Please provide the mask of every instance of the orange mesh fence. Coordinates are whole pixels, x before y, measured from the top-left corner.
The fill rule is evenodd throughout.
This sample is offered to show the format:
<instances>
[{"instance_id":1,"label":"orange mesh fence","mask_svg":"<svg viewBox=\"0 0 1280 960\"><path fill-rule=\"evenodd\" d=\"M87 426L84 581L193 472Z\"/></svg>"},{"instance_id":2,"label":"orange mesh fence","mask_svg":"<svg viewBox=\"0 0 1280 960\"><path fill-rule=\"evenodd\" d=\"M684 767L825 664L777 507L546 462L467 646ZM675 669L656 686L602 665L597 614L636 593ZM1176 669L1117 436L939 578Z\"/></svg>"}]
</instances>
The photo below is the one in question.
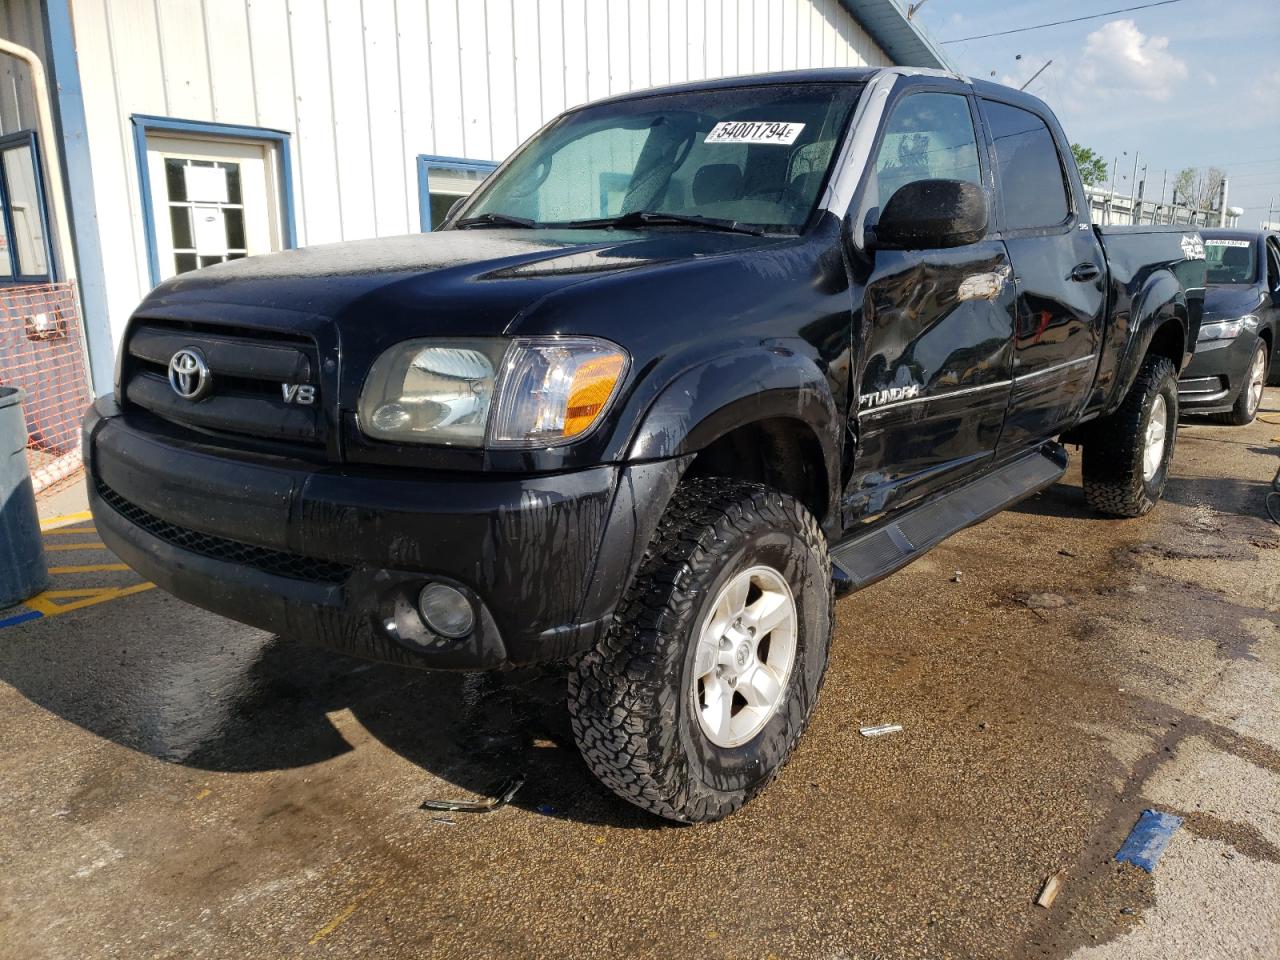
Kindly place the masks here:
<instances>
[{"instance_id":1,"label":"orange mesh fence","mask_svg":"<svg viewBox=\"0 0 1280 960\"><path fill-rule=\"evenodd\" d=\"M0 384L21 387L26 393L24 408L28 434L28 461L37 496L55 491L77 479L81 470L80 421L91 399L85 362L83 330L74 283L57 283L0 287Z\"/></svg>"}]
</instances>

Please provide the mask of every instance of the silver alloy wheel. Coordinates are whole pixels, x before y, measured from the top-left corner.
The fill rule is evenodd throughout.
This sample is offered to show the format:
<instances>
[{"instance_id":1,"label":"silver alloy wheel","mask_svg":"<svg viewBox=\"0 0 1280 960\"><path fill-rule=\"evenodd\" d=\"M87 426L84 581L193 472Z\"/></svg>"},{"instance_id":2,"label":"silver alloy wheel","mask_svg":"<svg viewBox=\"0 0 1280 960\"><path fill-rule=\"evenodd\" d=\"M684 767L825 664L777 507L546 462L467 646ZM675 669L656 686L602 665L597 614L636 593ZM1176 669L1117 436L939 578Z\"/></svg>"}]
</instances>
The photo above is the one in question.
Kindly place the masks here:
<instances>
[{"instance_id":1,"label":"silver alloy wheel","mask_svg":"<svg viewBox=\"0 0 1280 960\"><path fill-rule=\"evenodd\" d=\"M1249 372L1246 388L1248 395L1246 412L1251 419L1260 405L1265 385L1266 373L1267 351L1264 344L1260 343Z\"/></svg>"},{"instance_id":2,"label":"silver alloy wheel","mask_svg":"<svg viewBox=\"0 0 1280 960\"><path fill-rule=\"evenodd\" d=\"M1143 479L1147 482L1151 481L1159 469L1164 454L1168 423L1168 413L1166 401L1162 394L1158 394L1154 401L1146 430L1143 457Z\"/></svg>"},{"instance_id":3,"label":"silver alloy wheel","mask_svg":"<svg viewBox=\"0 0 1280 960\"><path fill-rule=\"evenodd\" d=\"M703 734L715 745L726 748L738 747L752 739L774 716L784 699L797 648L798 612L790 586L779 572L768 566L754 566L735 575L718 594L705 615L699 628L690 688L691 705Z\"/></svg>"}]
</instances>

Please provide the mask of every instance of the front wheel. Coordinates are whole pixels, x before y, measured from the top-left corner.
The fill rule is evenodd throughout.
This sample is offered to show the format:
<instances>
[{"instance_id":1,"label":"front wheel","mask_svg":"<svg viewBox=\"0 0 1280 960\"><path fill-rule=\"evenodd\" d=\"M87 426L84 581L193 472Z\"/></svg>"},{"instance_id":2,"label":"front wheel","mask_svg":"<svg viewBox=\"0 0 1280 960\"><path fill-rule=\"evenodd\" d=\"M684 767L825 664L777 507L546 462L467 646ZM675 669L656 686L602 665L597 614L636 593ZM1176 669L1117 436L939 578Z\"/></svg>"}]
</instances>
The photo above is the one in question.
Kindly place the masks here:
<instances>
[{"instance_id":1,"label":"front wheel","mask_svg":"<svg viewBox=\"0 0 1280 960\"><path fill-rule=\"evenodd\" d=\"M1173 363L1165 357L1155 356L1145 360L1132 387L1117 411L1088 425L1083 442L1082 474L1086 500L1095 510L1112 516L1139 517L1150 511L1162 496L1175 446L1178 414L1177 375Z\"/></svg>"},{"instance_id":2,"label":"front wheel","mask_svg":"<svg viewBox=\"0 0 1280 960\"><path fill-rule=\"evenodd\" d=\"M568 703L575 739L591 771L619 796L660 816L685 823L718 820L742 806L778 773L807 724L825 673L832 617L831 573L825 537L809 512L792 498L761 485L718 478L699 478L680 485L618 610L613 628L570 674Z\"/></svg>"},{"instance_id":3,"label":"front wheel","mask_svg":"<svg viewBox=\"0 0 1280 960\"><path fill-rule=\"evenodd\" d=\"M1245 374L1244 382L1231 410L1213 416L1216 421L1227 425L1242 426L1252 423L1260 406L1266 382L1269 353L1266 342L1260 338Z\"/></svg>"}]
</instances>

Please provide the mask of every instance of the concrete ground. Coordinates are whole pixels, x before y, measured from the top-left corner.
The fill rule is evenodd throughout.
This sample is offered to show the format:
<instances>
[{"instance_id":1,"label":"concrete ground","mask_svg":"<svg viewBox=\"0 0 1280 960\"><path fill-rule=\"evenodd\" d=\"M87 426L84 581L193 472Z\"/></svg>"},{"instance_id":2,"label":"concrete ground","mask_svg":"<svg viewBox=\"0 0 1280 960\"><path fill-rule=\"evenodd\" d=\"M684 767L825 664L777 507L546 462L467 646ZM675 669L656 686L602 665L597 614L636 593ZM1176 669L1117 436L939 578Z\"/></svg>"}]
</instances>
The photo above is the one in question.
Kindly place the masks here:
<instances>
[{"instance_id":1,"label":"concrete ground","mask_svg":"<svg viewBox=\"0 0 1280 960\"><path fill-rule=\"evenodd\" d=\"M0 956L5 958L353 956L416 957L1067 958L1078 960L1276 958L1280 948L1280 530L1264 518L1263 498L1280 459L1280 391L1268 391L1261 422L1246 428L1184 426L1164 504L1142 521L1101 520L1085 509L1075 468L1060 486L954 539L880 585L840 601L830 675L808 734L780 778L744 811L717 825L677 828L630 808L595 784L576 754L562 705L563 679L553 670L470 676L417 674L338 658L201 612L146 586L108 556L83 520L48 535L58 594L33 601L44 616L0 628ZM1136 819L1148 806L1185 818L1153 875L1112 860ZM493 813L440 815L418 809L422 799L480 795L516 772L529 778L510 806ZM1065 885L1050 910L1033 905L1045 878L1065 869ZM865 740L859 725L901 722L903 734Z\"/></svg>"}]
</instances>

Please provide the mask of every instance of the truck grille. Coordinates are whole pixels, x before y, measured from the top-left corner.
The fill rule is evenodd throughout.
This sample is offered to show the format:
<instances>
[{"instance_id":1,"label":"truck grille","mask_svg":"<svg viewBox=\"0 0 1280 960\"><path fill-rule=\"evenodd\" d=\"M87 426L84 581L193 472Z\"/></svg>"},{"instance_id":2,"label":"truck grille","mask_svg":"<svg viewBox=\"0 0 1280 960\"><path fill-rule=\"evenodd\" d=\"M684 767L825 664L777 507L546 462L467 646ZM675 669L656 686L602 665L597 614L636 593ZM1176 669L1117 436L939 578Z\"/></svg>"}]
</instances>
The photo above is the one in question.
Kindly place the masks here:
<instances>
[{"instance_id":1,"label":"truck grille","mask_svg":"<svg viewBox=\"0 0 1280 960\"><path fill-rule=\"evenodd\" d=\"M250 567L272 575L305 581L338 584L345 582L352 572L352 566L287 553L203 533L176 525L157 517L125 498L98 479L95 484L97 495L122 517L151 535L176 547L213 559Z\"/></svg>"},{"instance_id":2,"label":"truck grille","mask_svg":"<svg viewBox=\"0 0 1280 960\"><path fill-rule=\"evenodd\" d=\"M304 446L324 446L317 348L309 338L285 333L265 333L250 329L148 319L141 321L130 331L124 375L124 400L170 422L207 433L237 435ZM207 382L196 398L182 397L170 384L169 367L171 358L183 351L192 351L201 358L208 370ZM286 402L286 390L292 388L294 402ZM311 404L296 402L310 394Z\"/></svg>"}]
</instances>

